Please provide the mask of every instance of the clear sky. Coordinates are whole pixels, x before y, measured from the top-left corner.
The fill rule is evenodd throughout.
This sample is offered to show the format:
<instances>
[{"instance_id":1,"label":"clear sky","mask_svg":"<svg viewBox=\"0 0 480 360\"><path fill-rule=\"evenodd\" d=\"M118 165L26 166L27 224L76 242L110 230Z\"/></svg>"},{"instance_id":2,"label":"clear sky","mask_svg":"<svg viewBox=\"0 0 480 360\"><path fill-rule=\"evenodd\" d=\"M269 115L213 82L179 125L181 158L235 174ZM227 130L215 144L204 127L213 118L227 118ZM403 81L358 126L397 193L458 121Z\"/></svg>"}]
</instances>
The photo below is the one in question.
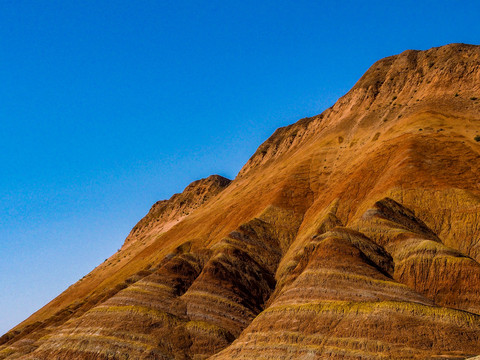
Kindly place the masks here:
<instances>
[{"instance_id":1,"label":"clear sky","mask_svg":"<svg viewBox=\"0 0 480 360\"><path fill-rule=\"evenodd\" d=\"M42 1L0 0L0 335L49 301L117 250L130 230L156 200L168 198L194 180L216 173L233 178L254 151L276 128L319 113L331 105L352 86L375 60L410 49L425 49L454 42L480 44L480 3L476 1L219 1L90 1L56 0Z\"/></svg>"}]
</instances>

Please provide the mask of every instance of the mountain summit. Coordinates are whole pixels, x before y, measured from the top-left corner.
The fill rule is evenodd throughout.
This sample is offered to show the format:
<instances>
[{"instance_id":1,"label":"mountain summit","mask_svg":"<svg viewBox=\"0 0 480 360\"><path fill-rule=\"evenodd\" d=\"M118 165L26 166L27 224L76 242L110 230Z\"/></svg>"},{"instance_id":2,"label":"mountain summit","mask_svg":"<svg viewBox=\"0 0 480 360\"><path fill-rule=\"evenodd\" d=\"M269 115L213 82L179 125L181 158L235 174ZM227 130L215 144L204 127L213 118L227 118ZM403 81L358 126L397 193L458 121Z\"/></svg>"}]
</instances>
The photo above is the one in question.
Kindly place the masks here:
<instances>
[{"instance_id":1,"label":"mountain summit","mask_svg":"<svg viewBox=\"0 0 480 360\"><path fill-rule=\"evenodd\" d=\"M447 359L464 359L480 353L480 46L453 44L424 51L409 51L377 61L336 104L319 115L277 130L250 158L233 181L215 175L193 183L169 200L158 202L134 228L119 251L39 311L0 338L0 359Z\"/></svg>"}]
</instances>

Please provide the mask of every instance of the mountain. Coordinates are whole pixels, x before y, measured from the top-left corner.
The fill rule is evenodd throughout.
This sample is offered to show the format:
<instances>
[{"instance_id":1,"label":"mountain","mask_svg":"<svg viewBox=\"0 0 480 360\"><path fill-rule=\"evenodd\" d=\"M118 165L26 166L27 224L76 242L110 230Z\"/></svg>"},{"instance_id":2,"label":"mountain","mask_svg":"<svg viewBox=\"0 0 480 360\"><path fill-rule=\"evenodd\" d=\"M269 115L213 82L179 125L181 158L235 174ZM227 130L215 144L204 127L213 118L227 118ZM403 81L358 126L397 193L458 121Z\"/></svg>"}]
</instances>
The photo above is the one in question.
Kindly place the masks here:
<instances>
[{"instance_id":1,"label":"mountain","mask_svg":"<svg viewBox=\"0 0 480 360\"><path fill-rule=\"evenodd\" d=\"M251 157L233 181L215 175L193 183L169 200L158 202L134 228L120 250L71 287L0 339L0 359L380 359L466 359L480 354L480 46L453 44L424 51L409 51L377 61L345 96L323 113L277 130Z\"/></svg>"}]
</instances>

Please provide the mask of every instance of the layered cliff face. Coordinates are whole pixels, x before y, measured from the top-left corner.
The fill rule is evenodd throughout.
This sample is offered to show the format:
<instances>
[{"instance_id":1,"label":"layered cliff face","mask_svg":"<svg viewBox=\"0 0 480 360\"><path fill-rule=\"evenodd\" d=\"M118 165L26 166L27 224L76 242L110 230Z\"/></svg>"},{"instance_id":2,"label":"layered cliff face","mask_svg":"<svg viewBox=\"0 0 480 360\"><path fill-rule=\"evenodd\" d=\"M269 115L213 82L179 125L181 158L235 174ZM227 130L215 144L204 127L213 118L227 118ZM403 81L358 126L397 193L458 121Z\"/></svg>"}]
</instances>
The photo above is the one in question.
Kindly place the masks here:
<instances>
[{"instance_id":1,"label":"layered cliff face","mask_svg":"<svg viewBox=\"0 0 480 360\"><path fill-rule=\"evenodd\" d=\"M194 183L168 201L158 202L131 232L121 250L0 340L0 359L381 359L466 359L480 354L480 143L474 139L480 134L480 46L454 44L425 51L409 51L376 62L347 94L325 112L276 131L254 154L232 182L217 175Z\"/></svg>"}]
</instances>

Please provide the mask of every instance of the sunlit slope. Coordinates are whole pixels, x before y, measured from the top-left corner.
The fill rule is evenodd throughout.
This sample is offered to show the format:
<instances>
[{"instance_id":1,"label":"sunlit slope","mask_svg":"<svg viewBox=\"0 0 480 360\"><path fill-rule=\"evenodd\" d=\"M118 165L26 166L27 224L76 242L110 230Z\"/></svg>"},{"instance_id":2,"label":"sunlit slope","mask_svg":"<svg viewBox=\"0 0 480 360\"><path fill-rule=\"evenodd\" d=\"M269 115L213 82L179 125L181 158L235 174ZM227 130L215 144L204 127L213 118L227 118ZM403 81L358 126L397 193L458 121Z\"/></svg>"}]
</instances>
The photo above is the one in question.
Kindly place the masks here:
<instances>
[{"instance_id":1,"label":"sunlit slope","mask_svg":"<svg viewBox=\"0 0 480 360\"><path fill-rule=\"evenodd\" d=\"M203 359L211 356L215 359L378 359L437 358L460 359L480 354L480 143L474 139L480 132L480 47L456 44L424 51L409 51L376 62L345 97L320 115L277 130L251 157L234 181L215 176L193 184L167 202L158 203L134 229L119 252L1 339L0 359Z\"/></svg>"}]
</instances>

